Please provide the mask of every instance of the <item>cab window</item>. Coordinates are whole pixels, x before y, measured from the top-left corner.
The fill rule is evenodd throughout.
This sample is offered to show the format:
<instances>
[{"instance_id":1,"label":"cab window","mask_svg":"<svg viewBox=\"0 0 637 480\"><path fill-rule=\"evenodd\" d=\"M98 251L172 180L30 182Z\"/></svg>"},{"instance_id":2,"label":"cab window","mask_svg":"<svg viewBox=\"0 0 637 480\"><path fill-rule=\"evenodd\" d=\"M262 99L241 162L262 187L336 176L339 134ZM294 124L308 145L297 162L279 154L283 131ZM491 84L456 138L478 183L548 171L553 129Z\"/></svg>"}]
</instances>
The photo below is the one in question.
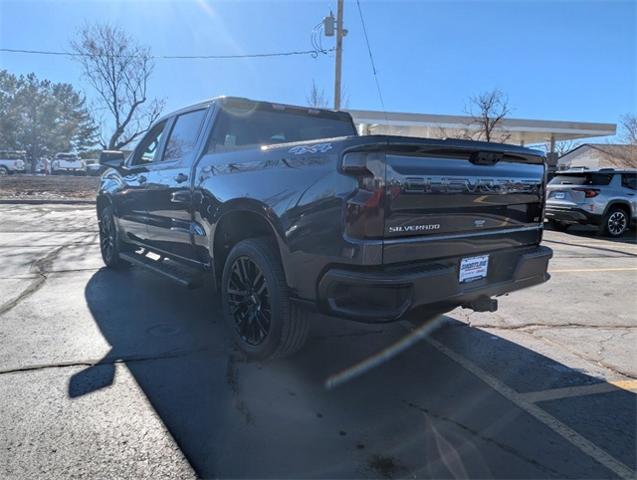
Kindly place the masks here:
<instances>
[{"instance_id":1,"label":"cab window","mask_svg":"<svg viewBox=\"0 0 637 480\"><path fill-rule=\"evenodd\" d=\"M321 111L309 109L287 108L278 109L274 107L262 106L251 104L243 110L228 108L223 108L218 115L207 148L208 153L221 152L253 147L260 145L268 145L280 143L305 141L328 138L357 135L349 115L337 112Z\"/></svg>"},{"instance_id":2,"label":"cab window","mask_svg":"<svg viewBox=\"0 0 637 480\"><path fill-rule=\"evenodd\" d=\"M207 110L203 109L179 115L175 121L167 141L163 159L165 161L180 161L188 157L194 150L201 127Z\"/></svg>"}]
</instances>

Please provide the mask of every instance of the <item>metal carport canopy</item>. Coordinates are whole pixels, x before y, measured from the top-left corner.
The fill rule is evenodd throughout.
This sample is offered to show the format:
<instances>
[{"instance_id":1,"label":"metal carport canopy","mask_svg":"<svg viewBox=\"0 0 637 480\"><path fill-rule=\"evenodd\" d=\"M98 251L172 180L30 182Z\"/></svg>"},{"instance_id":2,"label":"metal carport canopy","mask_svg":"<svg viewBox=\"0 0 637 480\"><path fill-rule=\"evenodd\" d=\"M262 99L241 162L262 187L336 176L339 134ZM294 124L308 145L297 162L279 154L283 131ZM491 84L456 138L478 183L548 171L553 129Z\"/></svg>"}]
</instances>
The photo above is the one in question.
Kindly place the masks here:
<instances>
[{"instance_id":1,"label":"metal carport canopy","mask_svg":"<svg viewBox=\"0 0 637 480\"><path fill-rule=\"evenodd\" d=\"M478 128L470 116L406 113L358 110L347 110L353 117L361 133L372 134L387 134L429 138L456 137L460 138ZM529 145L576 139L614 135L616 131L616 124L581 122L537 120L505 118L497 129L497 134L502 134L508 136L505 142L523 145Z\"/></svg>"}]
</instances>

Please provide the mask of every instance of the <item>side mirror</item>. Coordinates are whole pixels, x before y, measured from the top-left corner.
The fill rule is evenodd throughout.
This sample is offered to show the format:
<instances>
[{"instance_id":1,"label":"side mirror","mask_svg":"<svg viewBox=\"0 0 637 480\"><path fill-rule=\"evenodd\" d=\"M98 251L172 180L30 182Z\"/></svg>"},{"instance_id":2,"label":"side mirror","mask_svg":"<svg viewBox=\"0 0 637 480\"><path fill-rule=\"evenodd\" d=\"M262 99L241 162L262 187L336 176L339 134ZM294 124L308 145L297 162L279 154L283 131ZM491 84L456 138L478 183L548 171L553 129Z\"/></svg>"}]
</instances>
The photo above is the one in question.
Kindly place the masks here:
<instances>
[{"instance_id":1,"label":"side mirror","mask_svg":"<svg viewBox=\"0 0 637 480\"><path fill-rule=\"evenodd\" d=\"M119 168L123 165L125 160L124 153L120 151L102 151L100 155L99 160L100 165L107 167L115 168Z\"/></svg>"}]
</instances>

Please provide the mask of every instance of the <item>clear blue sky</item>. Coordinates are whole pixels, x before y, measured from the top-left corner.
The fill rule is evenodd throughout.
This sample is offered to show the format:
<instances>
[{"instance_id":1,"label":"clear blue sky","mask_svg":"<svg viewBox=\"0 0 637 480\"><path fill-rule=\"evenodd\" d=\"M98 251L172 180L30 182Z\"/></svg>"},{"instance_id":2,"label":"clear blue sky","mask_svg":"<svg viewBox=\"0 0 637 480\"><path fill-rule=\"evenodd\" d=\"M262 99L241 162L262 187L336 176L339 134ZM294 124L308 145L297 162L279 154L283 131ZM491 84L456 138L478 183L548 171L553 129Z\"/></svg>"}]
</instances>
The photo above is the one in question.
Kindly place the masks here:
<instances>
[{"instance_id":1,"label":"clear blue sky","mask_svg":"<svg viewBox=\"0 0 637 480\"><path fill-rule=\"evenodd\" d=\"M379 1L361 0L387 110L392 111L462 114L468 96L495 87L508 94L514 117L605 122L617 122L620 114L637 111L637 1ZM120 26L158 54L235 54L310 49L310 30L336 5L336 0L279 2L157 1L0 1L0 45L6 48L66 50L73 33L86 22L103 21ZM291 103L303 103L314 79L331 100L333 79L333 56L238 60L158 60L152 83L152 94L166 98L168 111L214 95L234 95ZM345 39L343 80L350 108L380 109L355 0L346 0L344 18L349 34ZM0 53L0 66L16 74L34 72L40 77L72 83L92 94L81 78L79 66L67 58ZM333 45L333 37L323 40L328 47Z\"/></svg>"}]
</instances>

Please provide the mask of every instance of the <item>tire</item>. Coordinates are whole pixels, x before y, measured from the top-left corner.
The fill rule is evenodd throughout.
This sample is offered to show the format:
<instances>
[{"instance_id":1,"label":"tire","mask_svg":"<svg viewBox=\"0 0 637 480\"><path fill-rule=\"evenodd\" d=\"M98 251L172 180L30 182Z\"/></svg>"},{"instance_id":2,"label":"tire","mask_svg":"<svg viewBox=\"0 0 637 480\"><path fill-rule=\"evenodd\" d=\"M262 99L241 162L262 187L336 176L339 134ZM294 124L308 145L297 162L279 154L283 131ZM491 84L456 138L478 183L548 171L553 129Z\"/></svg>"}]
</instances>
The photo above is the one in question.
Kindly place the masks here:
<instances>
[{"instance_id":1,"label":"tire","mask_svg":"<svg viewBox=\"0 0 637 480\"><path fill-rule=\"evenodd\" d=\"M224 320L233 341L245 356L250 360L261 360L284 357L293 354L301 348L307 339L309 331L309 320L307 312L290 302L285 275L274 245L265 238L243 240L233 247L225 263L222 277L221 292Z\"/></svg>"},{"instance_id":2,"label":"tire","mask_svg":"<svg viewBox=\"0 0 637 480\"><path fill-rule=\"evenodd\" d=\"M110 205L103 208L98 218L99 227L100 249L103 260L106 266L113 269L123 269L129 266L128 262L122 260L120 256L121 246L118 233L115 225L112 207Z\"/></svg>"},{"instance_id":3,"label":"tire","mask_svg":"<svg viewBox=\"0 0 637 480\"><path fill-rule=\"evenodd\" d=\"M617 207L611 207L604 217L600 227L601 234L614 238L620 237L625 233L629 226L629 222L628 215L624 209Z\"/></svg>"},{"instance_id":4,"label":"tire","mask_svg":"<svg viewBox=\"0 0 637 480\"><path fill-rule=\"evenodd\" d=\"M0 176L7 176L9 174L9 170L4 166L0 166Z\"/></svg>"},{"instance_id":5,"label":"tire","mask_svg":"<svg viewBox=\"0 0 637 480\"><path fill-rule=\"evenodd\" d=\"M566 232L568 229L570 225L553 220L549 220L549 224L552 229L556 231L562 232Z\"/></svg>"}]
</instances>

